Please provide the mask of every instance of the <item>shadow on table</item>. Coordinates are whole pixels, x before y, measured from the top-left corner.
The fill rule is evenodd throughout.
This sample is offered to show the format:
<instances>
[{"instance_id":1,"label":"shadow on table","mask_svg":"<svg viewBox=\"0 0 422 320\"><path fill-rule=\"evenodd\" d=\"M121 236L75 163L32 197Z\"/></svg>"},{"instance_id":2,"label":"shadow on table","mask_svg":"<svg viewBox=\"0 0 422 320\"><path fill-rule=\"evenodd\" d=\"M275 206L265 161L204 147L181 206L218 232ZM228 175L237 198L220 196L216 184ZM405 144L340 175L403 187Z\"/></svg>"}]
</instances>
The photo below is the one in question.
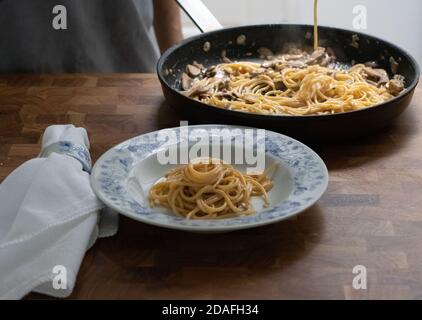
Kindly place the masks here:
<instances>
[{"instance_id":1,"label":"shadow on table","mask_svg":"<svg viewBox=\"0 0 422 320\"><path fill-rule=\"evenodd\" d=\"M377 132L348 141L331 143L324 145L310 145L321 157L326 164L329 170L344 169L358 167L401 152L405 149L412 137L416 135L418 131L418 127L415 123L415 110L407 110L394 122L389 126Z\"/></svg>"},{"instance_id":2,"label":"shadow on table","mask_svg":"<svg viewBox=\"0 0 422 320\"><path fill-rule=\"evenodd\" d=\"M216 285L242 288L251 279L255 281L270 281L274 276L278 277L283 270L299 261L313 250L324 232L324 222L322 210L317 205L295 218L259 228L218 234L199 234L165 229L146 225L121 216L119 234L112 238L99 240L94 248L94 264L107 266L108 271L115 270L109 275L103 274L104 277L116 277L113 282L127 285L133 297L140 297L139 285L147 286L149 291L143 294L151 298L156 297L185 298L199 292L211 292ZM187 285L190 291L184 291Z\"/></svg>"},{"instance_id":3,"label":"shadow on table","mask_svg":"<svg viewBox=\"0 0 422 320\"><path fill-rule=\"evenodd\" d=\"M406 147L409 141L418 131L418 127L416 123L415 106L412 106L407 110L389 126L374 133L350 140L315 144L309 143L308 145L316 151L326 163L328 168L331 170L357 167L399 152ZM161 129L171 127L179 126L180 121L183 120L179 114L164 101L159 108L156 126Z\"/></svg>"}]
</instances>

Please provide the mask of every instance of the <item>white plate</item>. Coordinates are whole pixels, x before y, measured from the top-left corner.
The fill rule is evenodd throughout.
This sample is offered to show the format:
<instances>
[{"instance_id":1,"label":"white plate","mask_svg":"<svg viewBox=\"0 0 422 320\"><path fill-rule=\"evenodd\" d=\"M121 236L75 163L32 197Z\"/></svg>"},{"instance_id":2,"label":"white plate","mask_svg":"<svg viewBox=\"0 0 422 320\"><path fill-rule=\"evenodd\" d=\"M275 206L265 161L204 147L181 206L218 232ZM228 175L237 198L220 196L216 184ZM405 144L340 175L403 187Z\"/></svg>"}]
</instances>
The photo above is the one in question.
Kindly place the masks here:
<instances>
[{"instance_id":1,"label":"white plate","mask_svg":"<svg viewBox=\"0 0 422 320\"><path fill-rule=\"evenodd\" d=\"M101 156L94 166L91 176L91 184L98 197L108 206L128 217L148 224L175 229L198 232L222 232L257 227L277 222L291 217L302 212L312 206L324 193L328 184L328 171L323 161L313 150L301 143L289 137L270 131L265 131L265 135L251 147L256 150L256 146L265 144L266 167L274 161L278 163L278 167L272 178L274 186L269 195L271 205L267 208L263 207L262 199L255 198L252 203L257 213L253 215L227 219L211 220L191 220L180 217L163 208L150 208L147 196L150 187L175 165L161 165L157 159L157 153L163 150L164 143L158 136L159 130L130 139L114 147ZM235 127L219 125L204 125L200 126L190 126L188 130L203 129L211 136L215 130L240 128L239 133L243 138L244 127ZM161 130L161 134L167 130L171 130L177 134L177 143L174 147L179 149L182 140L179 128ZM198 142L188 137L188 145L190 146ZM244 172L246 166L238 165L233 165Z\"/></svg>"}]
</instances>

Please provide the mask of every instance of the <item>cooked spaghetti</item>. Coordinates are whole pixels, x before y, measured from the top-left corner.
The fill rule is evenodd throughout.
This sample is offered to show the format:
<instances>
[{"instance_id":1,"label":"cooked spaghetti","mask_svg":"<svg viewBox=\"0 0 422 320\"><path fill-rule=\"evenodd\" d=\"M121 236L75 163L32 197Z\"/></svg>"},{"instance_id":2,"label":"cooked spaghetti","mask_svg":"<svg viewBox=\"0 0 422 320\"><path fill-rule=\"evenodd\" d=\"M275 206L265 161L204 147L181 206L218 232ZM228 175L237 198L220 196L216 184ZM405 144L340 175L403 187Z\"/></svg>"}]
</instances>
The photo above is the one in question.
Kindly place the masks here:
<instances>
[{"instance_id":1,"label":"cooked spaghetti","mask_svg":"<svg viewBox=\"0 0 422 320\"><path fill-rule=\"evenodd\" d=\"M262 197L265 207L270 205L267 192L274 186L268 176L269 171L274 169L274 165L270 166L262 175L248 175L240 172L230 165L224 163L220 160L211 159L207 161L192 162L187 165L179 167L167 173L163 181L159 181L149 190L149 198L151 207L161 206L169 209L176 214L189 219L217 219L234 217L253 214L255 211L251 204L251 197Z\"/></svg>"},{"instance_id":2,"label":"cooked spaghetti","mask_svg":"<svg viewBox=\"0 0 422 320\"><path fill-rule=\"evenodd\" d=\"M391 79L384 69L376 68L374 62L349 66L336 62L336 58L332 50L318 47L317 4L315 0L314 21L314 49L307 51L292 47L286 50L286 54L276 55L266 48L261 48L257 51L266 61L259 63L250 61L232 62L224 54L223 63L205 68L204 66L195 62L187 66L186 71L182 74L181 85L183 94L207 104L230 110L268 115L288 115L299 116L332 114L357 110L373 106L387 101L400 94L404 89L404 77L396 75Z\"/></svg>"}]
</instances>

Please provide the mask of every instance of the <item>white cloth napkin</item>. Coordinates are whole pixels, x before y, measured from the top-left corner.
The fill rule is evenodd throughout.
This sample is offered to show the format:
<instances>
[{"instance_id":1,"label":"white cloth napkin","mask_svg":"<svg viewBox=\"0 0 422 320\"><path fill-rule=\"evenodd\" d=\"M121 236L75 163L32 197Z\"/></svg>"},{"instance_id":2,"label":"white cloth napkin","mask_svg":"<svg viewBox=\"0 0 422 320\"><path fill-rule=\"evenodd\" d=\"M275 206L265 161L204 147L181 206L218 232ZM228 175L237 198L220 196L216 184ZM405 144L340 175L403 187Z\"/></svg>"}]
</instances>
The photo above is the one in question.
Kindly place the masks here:
<instances>
[{"instance_id":1,"label":"white cloth napkin","mask_svg":"<svg viewBox=\"0 0 422 320\"><path fill-rule=\"evenodd\" d=\"M104 206L97 198L91 188L88 173L83 170L84 161L80 161L75 157L58 153L58 142L63 141L77 149L90 149L86 129L76 128L72 125L55 125L46 129L43 138L41 155L46 157L29 160L10 174L0 186L0 299L18 299L33 291L56 297L66 297L72 293L81 262L86 252L98 237L114 235L117 231L117 214L110 210L101 210Z\"/></svg>"}]
</instances>

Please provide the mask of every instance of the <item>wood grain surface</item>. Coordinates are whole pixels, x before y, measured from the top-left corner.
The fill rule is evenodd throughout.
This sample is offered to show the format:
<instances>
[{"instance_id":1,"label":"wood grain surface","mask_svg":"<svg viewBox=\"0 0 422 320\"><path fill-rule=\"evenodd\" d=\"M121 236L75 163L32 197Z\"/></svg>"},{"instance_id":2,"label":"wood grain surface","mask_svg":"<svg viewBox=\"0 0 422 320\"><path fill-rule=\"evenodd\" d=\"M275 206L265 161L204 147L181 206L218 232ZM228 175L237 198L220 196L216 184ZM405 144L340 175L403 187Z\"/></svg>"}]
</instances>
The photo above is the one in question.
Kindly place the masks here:
<instances>
[{"instance_id":1,"label":"wood grain surface","mask_svg":"<svg viewBox=\"0 0 422 320\"><path fill-rule=\"evenodd\" d=\"M418 88L411 107L392 126L381 132L357 141L334 145L313 147L326 163L330 172L330 183L326 194L317 205L296 218L273 225L251 230L215 235L201 235L162 229L146 225L121 217L118 236L99 240L88 252L83 262L72 298L77 299L124 298L163 299L209 298L216 299L385 299L422 299L422 91ZM0 181L23 162L36 156L39 151L40 137L45 128L52 124L72 123L87 128L90 138L94 160L113 145L134 136L166 127L177 126L180 120L165 103L156 75L119 74L115 75L21 75L0 76ZM353 267L361 264L368 269L368 290L355 290L352 285ZM40 295L31 294L28 298L44 298Z\"/></svg>"}]
</instances>

